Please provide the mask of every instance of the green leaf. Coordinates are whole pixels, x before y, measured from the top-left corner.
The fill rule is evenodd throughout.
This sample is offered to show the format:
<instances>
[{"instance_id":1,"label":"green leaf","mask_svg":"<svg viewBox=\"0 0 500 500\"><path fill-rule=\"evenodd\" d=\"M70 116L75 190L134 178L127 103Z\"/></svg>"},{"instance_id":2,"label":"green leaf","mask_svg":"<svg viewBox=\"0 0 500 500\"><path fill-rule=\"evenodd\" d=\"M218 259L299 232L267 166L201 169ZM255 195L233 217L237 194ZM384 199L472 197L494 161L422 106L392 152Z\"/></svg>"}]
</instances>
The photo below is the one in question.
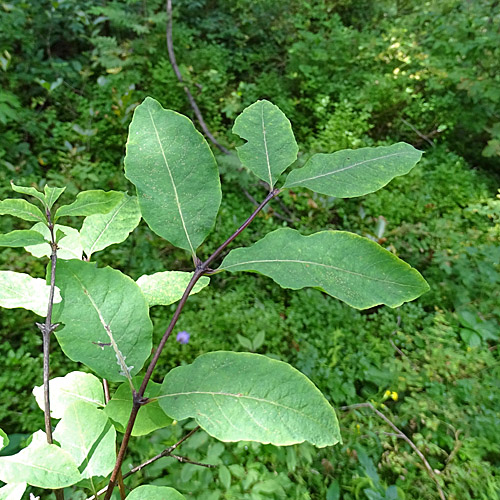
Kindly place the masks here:
<instances>
[{"instance_id":1,"label":"green leaf","mask_svg":"<svg viewBox=\"0 0 500 500\"><path fill-rule=\"evenodd\" d=\"M47 205L50 211L53 205L66 189L65 187L61 188L57 187L50 187L47 185L44 186L45 200Z\"/></svg>"},{"instance_id":2,"label":"green leaf","mask_svg":"<svg viewBox=\"0 0 500 500\"><path fill-rule=\"evenodd\" d=\"M0 430L0 450L6 447L9 443L9 439L7 434L1 429Z\"/></svg>"},{"instance_id":3,"label":"green leaf","mask_svg":"<svg viewBox=\"0 0 500 500\"><path fill-rule=\"evenodd\" d=\"M351 233L340 231L326 231L307 236L303 236L295 230L284 228L270 233L251 247L235 249L228 254L221 265L220 270L257 272L270 277L283 288L300 289L306 287L315 287L337 298L358 309L365 309L381 304L396 308L405 302L413 300L427 291L429 287L418 271L372 241Z\"/></svg>"},{"instance_id":4,"label":"green leaf","mask_svg":"<svg viewBox=\"0 0 500 500\"><path fill-rule=\"evenodd\" d=\"M211 150L203 137L195 128L188 118L170 110L164 110L158 102L148 97L135 110L129 133L125 163L125 175L136 187L143 217L153 231L176 246L190 251L193 255L214 225L221 199L221 190L217 166Z\"/></svg>"},{"instance_id":5,"label":"green leaf","mask_svg":"<svg viewBox=\"0 0 500 500\"><path fill-rule=\"evenodd\" d=\"M388 146L384 146L373 148L363 148L355 150L344 150L329 154L317 154L311 157L302 168L291 171L287 178L283 188L305 187L322 194L343 198L347 198L359 196L374 192L386 185L395 177L407 174L421 158L422 152L403 142Z\"/></svg>"},{"instance_id":6,"label":"green leaf","mask_svg":"<svg viewBox=\"0 0 500 500\"><path fill-rule=\"evenodd\" d=\"M11 181L11 188L16 192L34 197L41 201L44 207L46 206L46 200L44 194L42 193L37 189L33 187L31 187L19 186L15 185L13 181Z\"/></svg>"},{"instance_id":7,"label":"green leaf","mask_svg":"<svg viewBox=\"0 0 500 500\"><path fill-rule=\"evenodd\" d=\"M52 417L58 419L62 418L64 413L69 406L76 402L84 403L94 408L99 407L104 407L104 396L103 387L101 381L92 374L76 371L70 373L63 377L54 378L49 381L51 412ZM43 385L34 388L33 392L38 405L43 411L44 407L44 396Z\"/></svg>"},{"instance_id":8,"label":"green leaf","mask_svg":"<svg viewBox=\"0 0 500 500\"><path fill-rule=\"evenodd\" d=\"M21 500L26 489L27 485L25 482L19 482L15 483L11 483L0 488L0 500Z\"/></svg>"},{"instance_id":9,"label":"green leaf","mask_svg":"<svg viewBox=\"0 0 500 500\"><path fill-rule=\"evenodd\" d=\"M45 217L38 207L22 199L8 199L0 202L0 215L10 215L29 221L45 222Z\"/></svg>"},{"instance_id":10,"label":"green leaf","mask_svg":"<svg viewBox=\"0 0 500 500\"><path fill-rule=\"evenodd\" d=\"M280 109L268 101L260 100L246 108L236 119L232 131L243 139L247 140L246 144L237 148L238 155L243 165L250 169L256 176L268 183L272 189L279 176L284 170L296 160L298 149L291 126L290 122Z\"/></svg>"},{"instance_id":11,"label":"green leaf","mask_svg":"<svg viewBox=\"0 0 500 500\"><path fill-rule=\"evenodd\" d=\"M279 445L289 445L306 441L320 447L336 444L341 439L335 412L314 384L301 373L286 363L257 354L226 352L221 351L205 354L197 358L193 364L175 368L166 375L162 387L163 395L158 398L165 413L175 419L180 420L191 417L208 433L219 440L229 442L246 440Z\"/></svg>"},{"instance_id":12,"label":"green leaf","mask_svg":"<svg viewBox=\"0 0 500 500\"><path fill-rule=\"evenodd\" d=\"M142 407L137 416L132 432L132 436L139 436L148 434L156 430L170 425L172 421L164 412L160 407L158 401L154 401L155 397L161 394L161 385L154 382L150 381L145 392L145 396L153 401ZM117 430L124 433L126 428L132 408L132 393L128 382L119 386L112 398L107 404L104 410L106 414L116 425ZM136 389L140 387L142 381L142 377L135 377L133 382Z\"/></svg>"},{"instance_id":13,"label":"green leaf","mask_svg":"<svg viewBox=\"0 0 500 500\"><path fill-rule=\"evenodd\" d=\"M146 485L135 488L128 496L127 494L126 500L185 500L185 497L175 489L169 487Z\"/></svg>"},{"instance_id":14,"label":"green leaf","mask_svg":"<svg viewBox=\"0 0 500 500\"><path fill-rule=\"evenodd\" d=\"M123 242L139 223L141 218L141 214L138 203L137 198L125 195L120 203L115 206L111 211L105 214L96 214L85 218L80 233L84 252L89 260L92 254L113 244Z\"/></svg>"},{"instance_id":15,"label":"green leaf","mask_svg":"<svg viewBox=\"0 0 500 500\"><path fill-rule=\"evenodd\" d=\"M148 313L148 307L140 289L132 279L118 271L108 267L100 269L91 263L74 260L58 260L56 271L56 282L60 288L63 300L61 304L54 307L53 321L63 323L65 327L57 329L55 334L63 350L70 359L84 363L95 371L98 375L111 381L123 381L129 374L134 375L140 370L151 352L152 342L152 326Z\"/></svg>"},{"instance_id":16,"label":"green leaf","mask_svg":"<svg viewBox=\"0 0 500 500\"><path fill-rule=\"evenodd\" d=\"M152 275L143 275L136 281L141 289L148 303L149 307L156 305L168 305L180 300L193 274L193 273L174 271L157 272ZM208 285L210 280L208 277L201 277L192 290L190 295L196 294Z\"/></svg>"},{"instance_id":17,"label":"green leaf","mask_svg":"<svg viewBox=\"0 0 500 500\"><path fill-rule=\"evenodd\" d=\"M23 247L31 245L36 245L41 243L45 243L45 239L39 232L31 230L16 230L5 234L0 234L0 247Z\"/></svg>"},{"instance_id":18,"label":"green leaf","mask_svg":"<svg viewBox=\"0 0 500 500\"><path fill-rule=\"evenodd\" d=\"M53 227L56 232L56 238L59 238L59 234L63 233L65 236L57 240L58 247L57 254L58 259L81 259L83 251L79 231L71 227L57 224ZM50 231L46 224L42 223L37 223L30 229L43 235L44 239L44 243L33 245L26 245L25 249L37 258L46 257L50 257L52 251L49 243L51 239Z\"/></svg>"},{"instance_id":19,"label":"green leaf","mask_svg":"<svg viewBox=\"0 0 500 500\"><path fill-rule=\"evenodd\" d=\"M50 489L58 489L80 482L81 476L74 461L70 455L55 445L50 445L43 441L45 434L41 431L36 432L30 445L14 455L4 457L0 457L0 480L6 483L16 483L25 482L33 486Z\"/></svg>"},{"instance_id":20,"label":"green leaf","mask_svg":"<svg viewBox=\"0 0 500 500\"><path fill-rule=\"evenodd\" d=\"M75 401L67 407L62 419L56 427L54 433L54 439L59 443L61 448L70 454L81 472L82 478L89 478L97 476L106 476L112 472L116 459L116 431L102 410L80 401Z\"/></svg>"},{"instance_id":21,"label":"green leaf","mask_svg":"<svg viewBox=\"0 0 500 500\"><path fill-rule=\"evenodd\" d=\"M8 271L0 271L0 307L9 308L23 308L28 309L43 317L46 315L48 305L50 286L46 285L46 279L34 278L27 274ZM61 302L61 297L57 288L54 295L54 303Z\"/></svg>"},{"instance_id":22,"label":"green leaf","mask_svg":"<svg viewBox=\"0 0 500 500\"><path fill-rule=\"evenodd\" d=\"M77 196L75 202L69 205L62 206L56 211L54 220L64 216L90 216L90 215L106 213L112 210L117 204L121 202L124 195L122 192L111 191L107 192L100 190L81 191Z\"/></svg>"}]
</instances>

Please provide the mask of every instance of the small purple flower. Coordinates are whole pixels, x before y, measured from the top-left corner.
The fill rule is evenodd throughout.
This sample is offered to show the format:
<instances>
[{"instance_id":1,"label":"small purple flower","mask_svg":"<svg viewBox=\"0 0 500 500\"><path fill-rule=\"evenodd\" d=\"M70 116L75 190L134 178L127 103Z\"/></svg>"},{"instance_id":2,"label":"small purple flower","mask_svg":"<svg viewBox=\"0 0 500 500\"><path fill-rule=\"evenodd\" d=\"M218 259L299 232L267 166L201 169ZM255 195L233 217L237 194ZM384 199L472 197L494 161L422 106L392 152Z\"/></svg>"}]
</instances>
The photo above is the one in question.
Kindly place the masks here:
<instances>
[{"instance_id":1,"label":"small purple flower","mask_svg":"<svg viewBox=\"0 0 500 500\"><path fill-rule=\"evenodd\" d=\"M190 338L190 334L186 331L181 331L177 333L176 340L181 344L186 344L188 343Z\"/></svg>"}]
</instances>

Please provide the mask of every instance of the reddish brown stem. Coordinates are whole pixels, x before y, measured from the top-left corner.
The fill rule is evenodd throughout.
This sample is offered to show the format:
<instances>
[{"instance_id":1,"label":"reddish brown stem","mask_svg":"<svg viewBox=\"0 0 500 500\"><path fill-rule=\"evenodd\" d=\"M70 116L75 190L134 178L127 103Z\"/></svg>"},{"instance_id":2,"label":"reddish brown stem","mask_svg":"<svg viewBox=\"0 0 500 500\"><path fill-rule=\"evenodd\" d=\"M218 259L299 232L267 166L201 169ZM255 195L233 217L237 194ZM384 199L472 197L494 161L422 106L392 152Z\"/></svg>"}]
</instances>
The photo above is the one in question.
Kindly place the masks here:
<instances>
[{"instance_id":1,"label":"reddish brown stem","mask_svg":"<svg viewBox=\"0 0 500 500\"><path fill-rule=\"evenodd\" d=\"M203 275L211 273L210 265L223 251L228 245L242 233L255 218L264 207L268 203L280 193L280 189L273 189L245 222L204 262L200 263L197 267L187 287L161 340L150 363L138 392L133 394L133 403L131 412L125 433L120 448L112 475L105 495L104 500L109 500L116 483L125 455L131 435L132 430L139 411L142 406L147 403L147 398L144 398L145 391L163 349L174 328L188 298L190 293L197 282Z\"/></svg>"}]
</instances>

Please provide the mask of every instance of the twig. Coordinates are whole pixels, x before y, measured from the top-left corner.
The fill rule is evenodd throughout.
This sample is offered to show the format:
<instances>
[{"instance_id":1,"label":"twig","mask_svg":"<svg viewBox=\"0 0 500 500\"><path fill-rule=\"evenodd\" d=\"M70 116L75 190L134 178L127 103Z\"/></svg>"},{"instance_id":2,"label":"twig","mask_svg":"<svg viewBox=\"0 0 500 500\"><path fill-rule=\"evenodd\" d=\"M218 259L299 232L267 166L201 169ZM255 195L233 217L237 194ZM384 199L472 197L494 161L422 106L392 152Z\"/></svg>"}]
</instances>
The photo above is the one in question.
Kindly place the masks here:
<instances>
[{"instance_id":1,"label":"twig","mask_svg":"<svg viewBox=\"0 0 500 500\"><path fill-rule=\"evenodd\" d=\"M131 469L130 471L123 475L123 479L125 479L149 465L162 458L169 456L173 456L172 452L201 428L197 426L173 445L164 450L159 454L149 459L143 463ZM108 490L109 485L100 490L97 494L86 499L87 500L96 500L96 498ZM196 465L201 465L207 467L215 467L213 466L189 461L188 463L192 463ZM182 457L174 456L176 458L181 460L178 461L185 461L189 460Z\"/></svg>"},{"instance_id":2,"label":"twig","mask_svg":"<svg viewBox=\"0 0 500 500\"><path fill-rule=\"evenodd\" d=\"M431 139L427 136L422 133L418 130L410 123L406 120L402 118L401 117L401 121L417 134L420 138L424 140L428 143L433 147L435 147L435 145Z\"/></svg>"},{"instance_id":3,"label":"twig","mask_svg":"<svg viewBox=\"0 0 500 500\"><path fill-rule=\"evenodd\" d=\"M295 223L292 219L285 216L274 210L273 209L272 214L272 215L279 219L286 221L293 225ZM260 205L259 204L257 200L244 188L242 188L242 190L245 196L256 206Z\"/></svg>"},{"instance_id":4,"label":"twig","mask_svg":"<svg viewBox=\"0 0 500 500\"><path fill-rule=\"evenodd\" d=\"M340 410L344 411L348 411L361 408L369 408L386 423L395 431L397 436L407 442L409 445L422 461L429 475L436 485L441 500L446 500L446 497L439 483L431 466L425 457L411 439L402 431L388 418L381 412L374 407L371 403L367 402L368 403L363 403L340 407Z\"/></svg>"},{"instance_id":5,"label":"twig","mask_svg":"<svg viewBox=\"0 0 500 500\"><path fill-rule=\"evenodd\" d=\"M215 468L216 466L212 464L208 464L195 461L189 459L189 458L177 455L171 454L170 456L176 459L181 463L186 463L204 467L207 468Z\"/></svg>"},{"instance_id":6,"label":"twig","mask_svg":"<svg viewBox=\"0 0 500 500\"><path fill-rule=\"evenodd\" d=\"M180 301L151 361L145 375L138 392L133 391L133 401L131 413L129 419L123 438L114 468L108 486L104 500L110 500L111 495L116 483L118 475L122 465L137 415L141 407L149 401L144 397L145 391L163 349L175 326L193 287L202 276L213 273L213 270L209 267L212 263L224 250L228 245L242 233L268 203L280 193L280 189L273 189L245 222L220 246L215 251L205 262L201 262L197 265L192 277L186 288Z\"/></svg>"},{"instance_id":7,"label":"twig","mask_svg":"<svg viewBox=\"0 0 500 500\"><path fill-rule=\"evenodd\" d=\"M52 429L50 411L50 389L49 385L50 367L50 346L51 334L60 324L52 324L52 314L54 301L55 287L55 280L57 257L57 243L50 211L47 207L45 214L47 219L47 223L50 234L51 242L50 241L51 251L50 259L51 263L51 272L49 298L45 323L35 323L42 333L43 345L43 374L44 396L44 414L46 438L49 444L53 444ZM54 492L57 500L64 500L64 491L57 488Z\"/></svg>"},{"instance_id":8,"label":"twig","mask_svg":"<svg viewBox=\"0 0 500 500\"><path fill-rule=\"evenodd\" d=\"M230 154L229 150L220 144L211 133L204 120L201 112L194 98L186 84L184 82L183 78L176 61L173 45L172 32L172 4L171 0L167 0L166 5L167 19L166 34L167 48L170 61L175 74L179 82L183 84L183 88L188 98L190 104L205 134L214 145L226 155Z\"/></svg>"}]
</instances>

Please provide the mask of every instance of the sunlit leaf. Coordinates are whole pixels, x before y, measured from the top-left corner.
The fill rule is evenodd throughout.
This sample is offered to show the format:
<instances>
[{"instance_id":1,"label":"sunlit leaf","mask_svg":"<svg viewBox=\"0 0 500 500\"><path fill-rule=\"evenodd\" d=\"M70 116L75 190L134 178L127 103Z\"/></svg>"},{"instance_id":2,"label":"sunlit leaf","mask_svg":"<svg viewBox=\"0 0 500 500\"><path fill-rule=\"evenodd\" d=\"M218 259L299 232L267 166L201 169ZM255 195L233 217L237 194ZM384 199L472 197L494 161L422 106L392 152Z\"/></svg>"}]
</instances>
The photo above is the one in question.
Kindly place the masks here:
<instances>
[{"instance_id":1,"label":"sunlit leaf","mask_svg":"<svg viewBox=\"0 0 500 500\"><path fill-rule=\"evenodd\" d=\"M126 500L185 500L185 497L175 489L168 487L148 485L136 487L128 496L127 494Z\"/></svg>"},{"instance_id":2,"label":"sunlit leaf","mask_svg":"<svg viewBox=\"0 0 500 500\"><path fill-rule=\"evenodd\" d=\"M76 371L67 374L63 377L54 378L49 381L51 415L53 418L60 419L68 407L74 403L79 402L87 404L93 407L104 407L104 395L102 383L99 379L92 374ZM44 396L43 385L34 388L33 393L40 409L44 410Z\"/></svg>"},{"instance_id":3,"label":"sunlit leaf","mask_svg":"<svg viewBox=\"0 0 500 500\"><path fill-rule=\"evenodd\" d=\"M57 242L57 257L60 259L81 259L83 251L79 231L71 227L57 224L53 227L57 235L64 234L64 236L59 238ZM50 257L52 250L50 245L51 237L50 231L46 224L41 223L37 223L30 229L43 235L45 242L40 244L25 246L25 249L37 258L46 257Z\"/></svg>"},{"instance_id":4,"label":"sunlit leaf","mask_svg":"<svg viewBox=\"0 0 500 500\"><path fill-rule=\"evenodd\" d=\"M74 461L71 456L56 445L49 445L44 438L45 434L39 430L34 436L31 444L15 455L0 457L0 480L6 483L16 483L25 482L33 486L50 489L62 488L76 483L81 480L81 476Z\"/></svg>"},{"instance_id":5,"label":"sunlit leaf","mask_svg":"<svg viewBox=\"0 0 500 500\"><path fill-rule=\"evenodd\" d=\"M0 271L0 307L9 308L23 308L31 310L40 316L45 316L47 312L50 288L46 283L46 279L34 278L27 274L8 271ZM61 302L61 297L57 288L55 289L54 302Z\"/></svg>"},{"instance_id":6,"label":"sunlit leaf","mask_svg":"<svg viewBox=\"0 0 500 500\"><path fill-rule=\"evenodd\" d=\"M174 271L157 272L151 275L143 275L137 281L150 307L157 305L168 305L180 300L193 274L193 273ZM210 279L207 277L201 277L196 284L190 294L196 294L209 284Z\"/></svg>"}]
</instances>

